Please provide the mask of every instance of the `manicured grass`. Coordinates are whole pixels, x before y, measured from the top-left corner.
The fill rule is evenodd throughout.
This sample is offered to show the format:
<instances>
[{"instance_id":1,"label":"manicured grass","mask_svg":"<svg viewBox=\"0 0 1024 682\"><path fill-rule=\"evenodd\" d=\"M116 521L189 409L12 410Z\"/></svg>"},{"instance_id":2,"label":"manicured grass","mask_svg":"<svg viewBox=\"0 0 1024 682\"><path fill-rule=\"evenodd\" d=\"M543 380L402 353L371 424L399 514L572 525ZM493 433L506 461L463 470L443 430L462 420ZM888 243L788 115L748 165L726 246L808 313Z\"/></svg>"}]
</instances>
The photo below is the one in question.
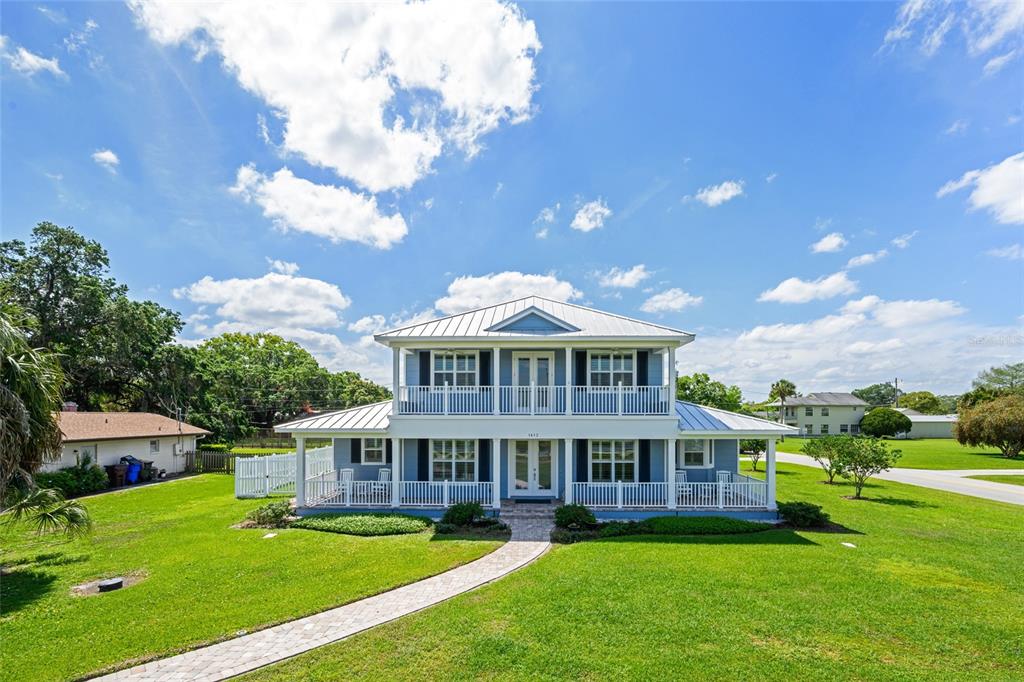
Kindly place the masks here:
<instances>
[{"instance_id":1,"label":"manicured grass","mask_svg":"<svg viewBox=\"0 0 1024 682\"><path fill-rule=\"evenodd\" d=\"M360 536L377 536L406 534L423 532L432 525L430 520L422 517L400 514L372 513L370 514L327 514L307 516L293 523L291 527Z\"/></svg>"},{"instance_id":2,"label":"manicured grass","mask_svg":"<svg viewBox=\"0 0 1024 682\"><path fill-rule=\"evenodd\" d=\"M969 478L1016 485L1024 486L1024 475L978 475L967 477Z\"/></svg>"},{"instance_id":3,"label":"manicured grass","mask_svg":"<svg viewBox=\"0 0 1024 682\"><path fill-rule=\"evenodd\" d=\"M482 556L501 543L450 538L425 533L381 538L364 538L296 529L276 530L277 537L262 539L268 530L230 528L264 500L234 500L232 477L221 474L208 475L84 499L97 527L93 537L73 542L5 535L0 562L14 571L0 578L0 680L61 680L73 678L136 658L165 654L329 608L440 572ZM139 584L103 595L71 596L70 587L99 578L132 574L146 576Z\"/></svg>"},{"instance_id":4,"label":"manicured grass","mask_svg":"<svg viewBox=\"0 0 1024 682\"><path fill-rule=\"evenodd\" d=\"M427 610L250 675L248 680L421 679L643 679L802 680L1021 679L1024 669L1021 615L1024 611L1024 576L1019 567L1024 551L1024 508L883 481L866 488L869 500L848 500L852 485L821 485L819 471L796 465L779 466L779 499L820 503L847 532L773 530L745 535L676 538L659 536L624 537L555 547L545 557L500 581Z\"/></svg>"},{"instance_id":5,"label":"manicured grass","mask_svg":"<svg viewBox=\"0 0 1024 682\"><path fill-rule=\"evenodd\" d=\"M902 455L896 466L902 468L948 470L955 469L979 469L1024 468L1024 458L1008 459L1002 456L997 449L989 448L974 448L963 446L952 439L922 439L918 440L891 440L887 441L892 448L902 450ZM777 443L777 451L802 454L801 447L807 439L788 437L784 440ZM763 469L763 457L759 467Z\"/></svg>"}]
</instances>

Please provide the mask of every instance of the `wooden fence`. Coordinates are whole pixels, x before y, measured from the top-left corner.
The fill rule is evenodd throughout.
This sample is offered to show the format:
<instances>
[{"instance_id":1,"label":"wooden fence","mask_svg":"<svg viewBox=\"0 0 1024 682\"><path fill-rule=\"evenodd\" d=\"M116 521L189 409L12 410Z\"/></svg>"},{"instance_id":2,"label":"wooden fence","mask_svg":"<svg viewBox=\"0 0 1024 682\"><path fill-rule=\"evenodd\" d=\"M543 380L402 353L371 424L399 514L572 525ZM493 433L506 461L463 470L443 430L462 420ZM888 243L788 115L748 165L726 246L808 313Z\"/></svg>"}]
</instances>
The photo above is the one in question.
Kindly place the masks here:
<instances>
[{"instance_id":1,"label":"wooden fence","mask_svg":"<svg viewBox=\"0 0 1024 682\"><path fill-rule=\"evenodd\" d=\"M220 473L233 474L235 470L235 461L238 456L228 452L212 451L201 451L185 453L185 471L191 473Z\"/></svg>"}]
</instances>

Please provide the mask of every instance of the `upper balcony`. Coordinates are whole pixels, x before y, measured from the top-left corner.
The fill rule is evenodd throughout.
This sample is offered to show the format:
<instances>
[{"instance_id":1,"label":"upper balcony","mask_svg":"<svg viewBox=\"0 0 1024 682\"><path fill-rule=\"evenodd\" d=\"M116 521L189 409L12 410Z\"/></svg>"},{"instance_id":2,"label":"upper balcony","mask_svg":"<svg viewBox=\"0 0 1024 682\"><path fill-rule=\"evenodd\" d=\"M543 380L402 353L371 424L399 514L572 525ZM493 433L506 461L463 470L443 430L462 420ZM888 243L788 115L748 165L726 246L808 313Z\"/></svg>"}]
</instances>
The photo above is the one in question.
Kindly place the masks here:
<instances>
[{"instance_id":1,"label":"upper balcony","mask_svg":"<svg viewBox=\"0 0 1024 682\"><path fill-rule=\"evenodd\" d=\"M673 396L668 386L559 386L555 385L501 386L401 386L398 392L398 415L642 415L653 416L670 414Z\"/></svg>"}]
</instances>

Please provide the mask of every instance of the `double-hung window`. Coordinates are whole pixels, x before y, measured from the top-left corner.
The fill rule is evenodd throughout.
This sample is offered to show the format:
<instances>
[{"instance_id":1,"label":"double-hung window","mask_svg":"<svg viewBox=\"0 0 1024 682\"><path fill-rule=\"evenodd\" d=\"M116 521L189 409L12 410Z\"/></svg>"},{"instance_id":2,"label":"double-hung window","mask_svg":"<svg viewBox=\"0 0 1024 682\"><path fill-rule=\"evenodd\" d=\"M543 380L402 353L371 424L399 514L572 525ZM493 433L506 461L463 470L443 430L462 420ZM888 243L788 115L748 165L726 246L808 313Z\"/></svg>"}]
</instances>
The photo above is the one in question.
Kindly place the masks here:
<instances>
[{"instance_id":1,"label":"double-hung window","mask_svg":"<svg viewBox=\"0 0 1024 682\"><path fill-rule=\"evenodd\" d=\"M821 424L820 427L820 434L823 435L828 435L829 433L829 425L827 424Z\"/></svg>"},{"instance_id":2,"label":"double-hung window","mask_svg":"<svg viewBox=\"0 0 1024 682\"><path fill-rule=\"evenodd\" d=\"M590 361L589 382L591 386L608 387L621 385L629 387L634 386L635 357L632 351L596 351L590 353Z\"/></svg>"},{"instance_id":3,"label":"double-hung window","mask_svg":"<svg viewBox=\"0 0 1024 682\"><path fill-rule=\"evenodd\" d=\"M713 459L711 453L710 441L706 439L683 439L680 444L677 454L677 468L706 468L713 466Z\"/></svg>"},{"instance_id":4,"label":"double-hung window","mask_svg":"<svg viewBox=\"0 0 1024 682\"><path fill-rule=\"evenodd\" d=\"M471 387L477 385L478 356L476 352L461 352L446 351L442 352L435 352L433 356L433 386L454 386Z\"/></svg>"},{"instance_id":5,"label":"double-hung window","mask_svg":"<svg viewBox=\"0 0 1024 682\"><path fill-rule=\"evenodd\" d=\"M822 407L821 410L821 416L826 417L824 416L829 416L829 408L827 407Z\"/></svg>"},{"instance_id":6,"label":"double-hung window","mask_svg":"<svg viewBox=\"0 0 1024 682\"><path fill-rule=\"evenodd\" d=\"M805 416L813 416L813 408L811 407L805 407Z\"/></svg>"},{"instance_id":7,"label":"double-hung window","mask_svg":"<svg viewBox=\"0 0 1024 682\"><path fill-rule=\"evenodd\" d=\"M372 465L385 463L385 439L381 438L363 438L362 463Z\"/></svg>"},{"instance_id":8,"label":"double-hung window","mask_svg":"<svg viewBox=\"0 0 1024 682\"><path fill-rule=\"evenodd\" d=\"M637 443L633 440L594 440L590 442L591 476L591 482L602 482L609 483L618 481L635 482L637 472Z\"/></svg>"},{"instance_id":9,"label":"double-hung window","mask_svg":"<svg viewBox=\"0 0 1024 682\"><path fill-rule=\"evenodd\" d=\"M157 438L153 440L150 440L150 444L149 449L150 454L155 454L160 452L160 442Z\"/></svg>"},{"instance_id":10,"label":"double-hung window","mask_svg":"<svg viewBox=\"0 0 1024 682\"><path fill-rule=\"evenodd\" d=\"M431 481L448 481L471 482L476 481L476 440L431 440Z\"/></svg>"},{"instance_id":11,"label":"double-hung window","mask_svg":"<svg viewBox=\"0 0 1024 682\"><path fill-rule=\"evenodd\" d=\"M840 433L845 434L849 432L849 425L845 424L841 424L840 427Z\"/></svg>"}]
</instances>

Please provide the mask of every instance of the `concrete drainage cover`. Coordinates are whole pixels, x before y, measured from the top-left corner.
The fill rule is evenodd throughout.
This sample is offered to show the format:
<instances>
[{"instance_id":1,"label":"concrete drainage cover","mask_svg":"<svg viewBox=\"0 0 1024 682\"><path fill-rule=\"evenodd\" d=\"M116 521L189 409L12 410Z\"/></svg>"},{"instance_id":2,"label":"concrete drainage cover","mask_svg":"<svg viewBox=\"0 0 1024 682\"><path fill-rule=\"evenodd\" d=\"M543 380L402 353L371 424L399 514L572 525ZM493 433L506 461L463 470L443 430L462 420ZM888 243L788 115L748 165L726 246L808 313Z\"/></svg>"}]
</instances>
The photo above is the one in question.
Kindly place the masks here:
<instances>
[{"instance_id":1,"label":"concrete drainage cover","mask_svg":"<svg viewBox=\"0 0 1024 682\"><path fill-rule=\"evenodd\" d=\"M71 594L77 596L90 596L112 592L129 587L143 580L147 577L145 574L127 574L129 575L100 579L73 586L71 589Z\"/></svg>"}]
</instances>

